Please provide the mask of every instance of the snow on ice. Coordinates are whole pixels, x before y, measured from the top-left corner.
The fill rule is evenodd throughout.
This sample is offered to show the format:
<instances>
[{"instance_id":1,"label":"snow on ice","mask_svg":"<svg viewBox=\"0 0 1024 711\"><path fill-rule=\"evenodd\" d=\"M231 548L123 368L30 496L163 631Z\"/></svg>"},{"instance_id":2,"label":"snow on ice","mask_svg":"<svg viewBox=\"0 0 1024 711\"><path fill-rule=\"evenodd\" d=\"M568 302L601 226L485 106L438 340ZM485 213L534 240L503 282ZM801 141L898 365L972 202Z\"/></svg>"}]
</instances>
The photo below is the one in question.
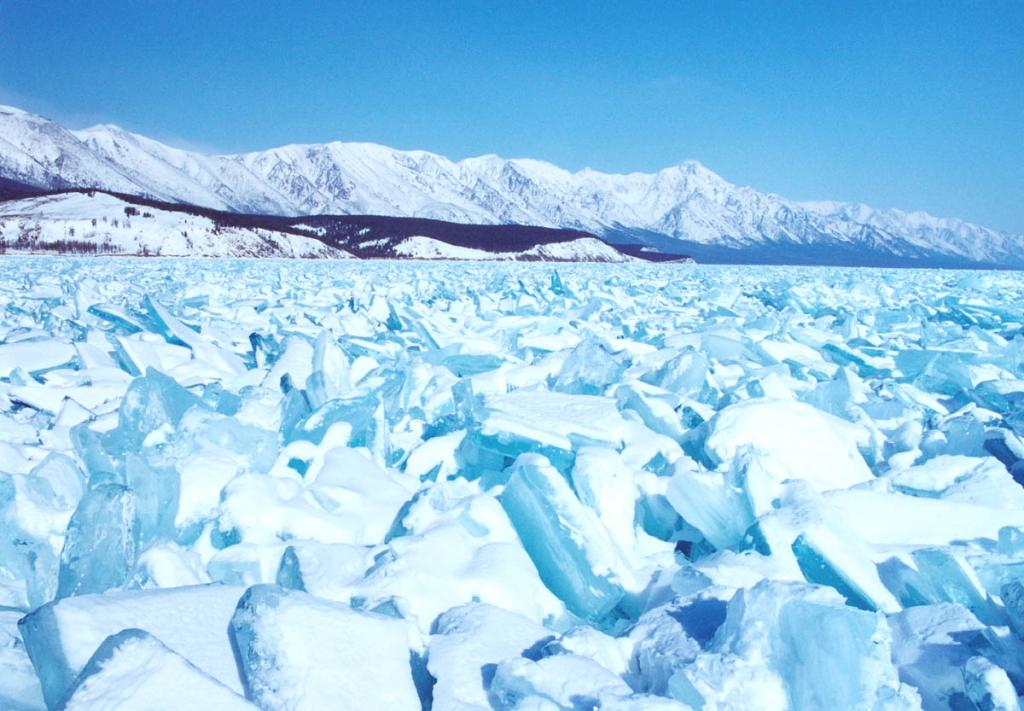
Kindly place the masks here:
<instances>
[{"instance_id":1,"label":"snow on ice","mask_svg":"<svg viewBox=\"0 0 1024 711\"><path fill-rule=\"evenodd\" d=\"M1024 684L1024 297L1024 281L1010 273L617 265L468 264L6 258L0 262L0 704L5 709L557 709L1016 709Z\"/></svg>"}]
</instances>

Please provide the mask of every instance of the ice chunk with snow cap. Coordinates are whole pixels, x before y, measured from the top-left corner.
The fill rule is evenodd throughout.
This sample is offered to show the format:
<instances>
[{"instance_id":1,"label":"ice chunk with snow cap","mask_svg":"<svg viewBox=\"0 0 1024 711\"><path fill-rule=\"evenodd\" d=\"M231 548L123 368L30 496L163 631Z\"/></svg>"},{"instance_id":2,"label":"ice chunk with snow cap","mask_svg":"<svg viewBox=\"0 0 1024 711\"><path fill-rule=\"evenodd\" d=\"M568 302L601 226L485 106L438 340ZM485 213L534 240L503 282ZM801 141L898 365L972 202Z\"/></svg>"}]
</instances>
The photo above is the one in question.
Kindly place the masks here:
<instances>
[{"instance_id":1,"label":"ice chunk with snow cap","mask_svg":"<svg viewBox=\"0 0 1024 711\"><path fill-rule=\"evenodd\" d=\"M40 711L45 708L40 684L18 631L17 622L23 613L15 610L6 610L0 607L0 708L11 711Z\"/></svg>"},{"instance_id":2,"label":"ice chunk with snow cap","mask_svg":"<svg viewBox=\"0 0 1024 711\"><path fill-rule=\"evenodd\" d=\"M114 484L105 484L91 490L82 499L71 518L61 555L57 594L57 598L100 592L120 587L129 580L138 556L139 535L137 527L135 494L130 488Z\"/></svg>"},{"instance_id":3,"label":"ice chunk with snow cap","mask_svg":"<svg viewBox=\"0 0 1024 711\"><path fill-rule=\"evenodd\" d=\"M687 626L698 618L721 621L724 617L726 606L723 601L704 601L691 610L687 600L659 607L645 613L630 630L628 638L632 646L627 679L635 690L660 695L668 695L670 678L679 670L691 664L702 651L699 642L690 635Z\"/></svg>"},{"instance_id":4,"label":"ice chunk with snow cap","mask_svg":"<svg viewBox=\"0 0 1024 711\"><path fill-rule=\"evenodd\" d=\"M472 603L450 609L439 616L433 625L428 654L428 671L437 680L432 693L434 711L487 711L492 708L488 700L488 691L497 665L507 659L538 653L540 644L552 636L549 631L516 614L488 604Z\"/></svg>"},{"instance_id":5,"label":"ice chunk with snow cap","mask_svg":"<svg viewBox=\"0 0 1024 711\"><path fill-rule=\"evenodd\" d=\"M643 376L644 381L680 395L701 399L708 387L708 376L709 362L706 354L691 349L681 352L664 363L656 370Z\"/></svg>"},{"instance_id":6,"label":"ice chunk with snow cap","mask_svg":"<svg viewBox=\"0 0 1024 711\"><path fill-rule=\"evenodd\" d=\"M873 551L848 529L845 519L833 516L826 501L805 480L795 480L782 487L777 508L760 517L750 530L749 540L754 549L797 571L809 582L834 588L853 606L866 610L897 611L900 604L884 583L874 562Z\"/></svg>"},{"instance_id":7,"label":"ice chunk with snow cap","mask_svg":"<svg viewBox=\"0 0 1024 711\"><path fill-rule=\"evenodd\" d=\"M288 590L272 585L259 585L249 588L240 600L230 625L230 633L236 650L248 697L261 708L268 709L381 708L415 711L420 708L420 701L412 676L408 635L405 623L396 619L354 610L348 606L326 601L301 592Z\"/></svg>"},{"instance_id":8,"label":"ice chunk with snow cap","mask_svg":"<svg viewBox=\"0 0 1024 711\"><path fill-rule=\"evenodd\" d=\"M18 583L11 592L16 598L0 603L15 606L38 605L52 599L57 583L59 548L73 510L74 502L67 506L56 494L47 479L31 474L0 474L0 549L0 579L12 576Z\"/></svg>"},{"instance_id":9,"label":"ice chunk with snow cap","mask_svg":"<svg viewBox=\"0 0 1024 711\"><path fill-rule=\"evenodd\" d=\"M635 485L632 473L616 451L597 447L587 447L579 449L571 474L571 481L573 488L583 503L596 513L606 529L627 555L633 555L636 544L636 533L634 527L635 510L639 492Z\"/></svg>"},{"instance_id":10,"label":"ice chunk with snow cap","mask_svg":"<svg viewBox=\"0 0 1024 711\"><path fill-rule=\"evenodd\" d=\"M730 462L743 447L751 447L757 452L763 465L776 480L805 479L820 491L848 487L872 479L872 474L858 447L867 442L866 433L862 428L798 401L770 400L751 400L732 405L719 412L707 425L707 435L703 443L703 452L713 466Z\"/></svg>"},{"instance_id":11,"label":"ice chunk with snow cap","mask_svg":"<svg viewBox=\"0 0 1024 711\"><path fill-rule=\"evenodd\" d=\"M303 591L329 600L344 600L350 597L353 587L370 567L380 549L376 547L339 543L329 544L310 541L292 543L286 548L278 567L276 582L282 587Z\"/></svg>"},{"instance_id":12,"label":"ice chunk with snow cap","mask_svg":"<svg viewBox=\"0 0 1024 711\"><path fill-rule=\"evenodd\" d=\"M413 485L410 479L384 469L363 450L344 447L337 447L330 450L307 471L308 489L324 509L345 518L357 532L351 543L375 544L383 541L403 505L413 494Z\"/></svg>"},{"instance_id":13,"label":"ice chunk with snow cap","mask_svg":"<svg viewBox=\"0 0 1024 711\"><path fill-rule=\"evenodd\" d=\"M893 639L892 654L894 663L898 666L901 680L919 690L924 711L941 711L952 708L964 697L964 682L962 670L967 661L976 654L971 643L984 627L966 608L955 604L941 604L911 607L889 618Z\"/></svg>"},{"instance_id":14,"label":"ice chunk with snow cap","mask_svg":"<svg viewBox=\"0 0 1024 711\"><path fill-rule=\"evenodd\" d=\"M471 435L472 444L478 448L512 460L526 451L545 455L556 467L565 468L571 466L574 449L588 445L596 445L620 450L626 424L617 409L614 399L588 395L573 395L540 391L518 390L507 394L486 398L478 430Z\"/></svg>"},{"instance_id":15,"label":"ice chunk with snow cap","mask_svg":"<svg viewBox=\"0 0 1024 711\"><path fill-rule=\"evenodd\" d=\"M242 691L227 632L228 624L243 590L219 585L86 595L60 599L34 610L19 622L19 628L30 658L40 680L47 705L52 708L65 696L95 651L106 638L128 628L142 628L160 639L163 643L233 691Z\"/></svg>"},{"instance_id":16,"label":"ice chunk with snow cap","mask_svg":"<svg viewBox=\"0 0 1024 711\"><path fill-rule=\"evenodd\" d=\"M591 620L598 620L610 613L623 595L625 587L632 585L632 571L621 551L592 511L583 506L561 474L541 455L525 454L517 459L501 498L501 502L546 585L576 614Z\"/></svg>"},{"instance_id":17,"label":"ice chunk with snow cap","mask_svg":"<svg viewBox=\"0 0 1024 711\"><path fill-rule=\"evenodd\" d=\"M72 363L77 358L77 352L73 345L62 340L52 339L32 339L26 340L0 343L0 377L8 378L17 367L24 367L31 373L40 373Z\"/></svg>"},{"instance_id":18,"label":"ice chunk with snow cap","mask_svg":"<svg viewBox=\"0 0 1024 711\"><path fill-rule=\"evenodd\" d=\"M575 655L568 654L548 657L535 661L524 658L509 659L498 665L491 684L490 695L499 709L521 709L523 704L541 701L551 704L551 708L567 711L584 708L601 708L603 698L629 696L632 691L622 678L606 669L592 659Z\"/></svg>"},{"instance_id":19,"label":"ice chunk with snow cap","mask_svg":"<svg viewBox=\"0 0 1024 711\"><path fill-rule=\"evenodd\" d=\"M895 491L909 495L950 500L999 508L1024 508L1024 489L1016 482L1003 464L993 457L971 457L960 455L939 455L922 463L894 473L888 477Z\"/></svg>"},{"instance_id":20,"label":"ice chunk with snow cap","mask_svg":"<svg viewBox=\"0 0 1024 711\"><path fill-rule=\"evenodd\" d=\"M374 561L362 580L353 584L336 599L358 603L361 609L373 609L384 604L396 608L400 615L426 634L437 616L452 607L474 601L491 604L521 615L539 625L559 620L566 615L563 603L546 588L501 505L491 496L472 493L471 485L462 479L435 486L410 503L384 549L375 549Z\"/></svg>"},{"instance_id":21,"label":"ice chunk with snow cap","mask_svg":"<svg viewBox=\"0 0 1024 711\"><path fill-rule=\"evenodd\" d=\"M375 459L382 464L388 464L390 451L389 430L384 414L384 404L378 394L368 394L330 400L309 415L291 431L287 441L307 440L316 444L321 443L329 430L338 423L347 423L351 428L350 445L360 447L365 447L371 451Z\"/></svg>"},{"instance_id":22,"label":"ice chunk with snow cap","mask_svg":"<svg viewBox=\"0 0 1024 711\"><path fill-rule=\"evenodd\" d=\"M832 590L800 584L764 581L749 589L738 591L729 604L726 619L716 635L710 654L700 655L692 665L680 671L688 683L672 685L679 691L687 690L690 701L699 698L715 707L815 709L830 708L916 708L919 701L912 689L901 685L891 659L891 635L885 619L881 614L858 610L847 605Z\"/></svg>"},{"instance_id":23,"label":"ice chunk with snow cap","mask_svg":"<svg viewBox=\"0 0 1024 711\"><path fill-rule=\"evenodd\" d=\"M982 656L971 657L963 669L964 685L966 696L973 704L975 708L993 711L1019 711L1020 707L1017 692L1006 671Z\"/></svg>"},{"instance_id":24,"label":"ice chunk with snow cap","mask_svg":"<svg viewBox=\"0 0 1024 711\"><path fill-rule=\"evenodd\" d=\"M157 638L141 629L126 629L105 639L83 669L73 688L58 708L62 711L168 711L193 708L208 708L229 711L253 711L256 707L167 647Z\"/></svg>"}]
</instances>

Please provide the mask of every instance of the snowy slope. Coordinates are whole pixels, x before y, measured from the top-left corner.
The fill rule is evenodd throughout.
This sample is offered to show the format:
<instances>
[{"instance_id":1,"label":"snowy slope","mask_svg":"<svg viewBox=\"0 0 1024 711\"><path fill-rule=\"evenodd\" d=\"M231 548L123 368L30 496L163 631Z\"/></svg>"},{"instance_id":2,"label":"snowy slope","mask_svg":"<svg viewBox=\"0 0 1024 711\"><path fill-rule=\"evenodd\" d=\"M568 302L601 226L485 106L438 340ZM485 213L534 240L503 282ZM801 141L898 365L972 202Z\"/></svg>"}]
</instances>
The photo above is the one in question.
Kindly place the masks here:
<instances>
[{"instance_id":1,"label":"snowy slope","mask_svg":"<svg viewBox=\"0 0 1024 711\"><path fill-rule=\"evenodd\" d=\"M160 256L327 258L352 258L349 253L329 246L313 238L264 229L219 226L206 217L145 207L140 208L106 193L65 193L0 203L0 244L7 253L35 253L48 252Z\"/></svg>"},{"instance_id":2,"label":"snowy slope","mask_svg":"<svg viewBox=\"0 0 1024 711\"><path fill-rule=\"evenodd\" d=\"M625 255L606 243L594 238L582 238L566 242L537 245L526 250L516 251L490 252L482 249L453 245L431 237L415 235L406 238L393 247L392 251L397 256L416 259L433 260L525 261L610 262L638 261L633 258Z\"/></svg>"},{"instance_id":3,"label":"snowy slope","mask_svg":"<svg viewBox=\"0 0 1024 711\"><path fill-rule=\"evenodd\" d=\"M803 203L732 184L693 160L650 174L608 174L588 169L572 173L542 161L484 156L456 162L426 151L401 151L370 143L292 145L239 155L209 156L177 149L108 124L71 132L54 123L15 109L0 108L0 176L47 187L70 185L96 187L240 212L278 215L353 214L411 216L477 224L514 223L587 230L615 241L655 245L663 250L696 254L698 259L806 262L977 264L1024 266L1020 235L1007 234L962 221L894 210L877 210L858 204L825 202Z\"/></svg>"}]
</instances>

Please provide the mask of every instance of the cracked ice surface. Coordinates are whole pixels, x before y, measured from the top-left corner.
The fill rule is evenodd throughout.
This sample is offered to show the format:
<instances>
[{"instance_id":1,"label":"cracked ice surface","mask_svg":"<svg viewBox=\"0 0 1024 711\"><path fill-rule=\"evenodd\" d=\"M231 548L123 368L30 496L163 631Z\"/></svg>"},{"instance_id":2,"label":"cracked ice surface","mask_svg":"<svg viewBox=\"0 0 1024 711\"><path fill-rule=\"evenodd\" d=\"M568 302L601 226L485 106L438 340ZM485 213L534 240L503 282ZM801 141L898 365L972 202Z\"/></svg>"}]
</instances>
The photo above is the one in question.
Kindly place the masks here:
<instances>
[{"instance_id":1,"label":"cracked ice surface","mask_svg":"<svg viewBox=\"0 0 1024 711\"><path fill-rule=\"evenodd\" d=\"M1024 367L1024 280L1008 273L618 265L335 263L7 258L0 265L0 709L367 708L412 709L1014 709L1024 685Z\"/></svg>"}]
</instances>

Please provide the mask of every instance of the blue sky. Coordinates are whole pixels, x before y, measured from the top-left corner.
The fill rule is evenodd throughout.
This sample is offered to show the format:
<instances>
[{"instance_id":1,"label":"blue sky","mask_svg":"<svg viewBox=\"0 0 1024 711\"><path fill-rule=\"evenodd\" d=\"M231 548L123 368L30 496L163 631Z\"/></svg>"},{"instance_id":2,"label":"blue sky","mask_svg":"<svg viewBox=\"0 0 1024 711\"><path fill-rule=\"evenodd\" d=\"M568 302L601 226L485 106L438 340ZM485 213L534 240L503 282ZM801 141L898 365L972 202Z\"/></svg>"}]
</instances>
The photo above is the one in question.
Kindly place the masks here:
<instances>
[{"instance_id":1,"label":"blue sky","mask_svg":"<svg viewBox=\"0 0 1024 711\"><path fill-rule=\"evenodd\" d=\"M402 148L423 148L457 158L486 153L545 159L571 169L653 170L693 157L730 180L797 199L843 199L959 217L1024 233L1024 1L948 2L628 2L421 2L311 3L218 1L52 2L0 0L0 99L76 127L107 121L178 145L233 152L296 142L367 140Z\"/></svg>"}]
</instances>

